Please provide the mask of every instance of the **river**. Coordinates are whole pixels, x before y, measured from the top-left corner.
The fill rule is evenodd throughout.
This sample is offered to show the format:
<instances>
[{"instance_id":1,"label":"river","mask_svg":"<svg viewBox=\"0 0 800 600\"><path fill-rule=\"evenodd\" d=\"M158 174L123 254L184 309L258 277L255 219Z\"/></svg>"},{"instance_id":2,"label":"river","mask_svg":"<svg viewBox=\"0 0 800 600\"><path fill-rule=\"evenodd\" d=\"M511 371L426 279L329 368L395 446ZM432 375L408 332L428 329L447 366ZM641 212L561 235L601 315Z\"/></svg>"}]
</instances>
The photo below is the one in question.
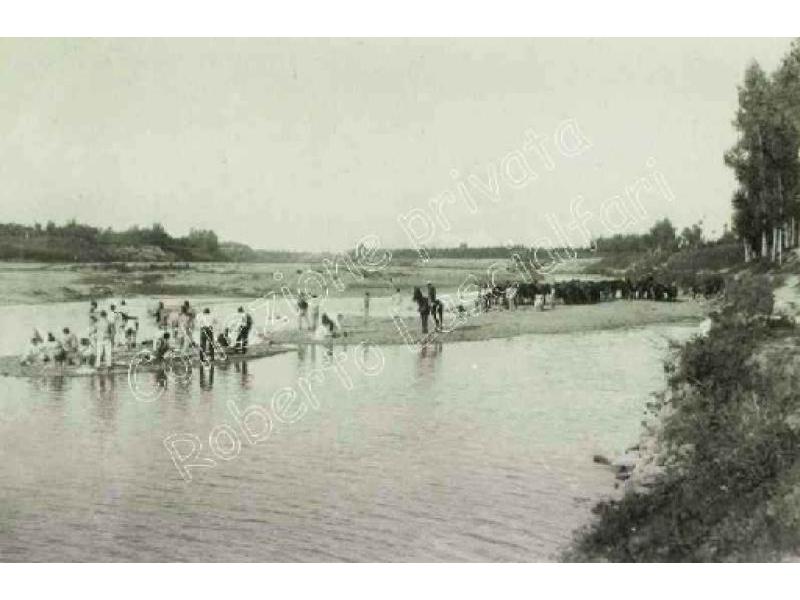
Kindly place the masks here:
<instances>
[{"instance_id":1,"label":"river","mask_svg":"<svg viewBox=\"0 0 800 600\"><path fill-rule=\"evenodd\" d=\"M613 491L614 475L591 461L593 453L615 454L636 441L648 394L663 387L667 339L687 339L695 326L652 326L638 329L516 337L511 339L446 344L413 351L401 346L373 348L308 346L294 352L239 365L228 364L194 373L189 381L168 379L162 395L146 403L131 391L126 376L26 379L4 378L0 411L0 561L536 561L557 559L575 529L590 520L592 503ZM252 445L231 414L230 403L239 411L256 405L273 414L273 431L266 440ZM214 465L187 469L191 480L184 480L164 441L189 434L201 441L200 460ZM296 401L293 419L280 420L272 402L277 390L293 390L303 399L301 380L315 370L324 375L312 394L318 404ZM0 323L13 330L28 306L3 309ZM171 446L179 458L186 443Z\"/></svg>"}]
</instances>

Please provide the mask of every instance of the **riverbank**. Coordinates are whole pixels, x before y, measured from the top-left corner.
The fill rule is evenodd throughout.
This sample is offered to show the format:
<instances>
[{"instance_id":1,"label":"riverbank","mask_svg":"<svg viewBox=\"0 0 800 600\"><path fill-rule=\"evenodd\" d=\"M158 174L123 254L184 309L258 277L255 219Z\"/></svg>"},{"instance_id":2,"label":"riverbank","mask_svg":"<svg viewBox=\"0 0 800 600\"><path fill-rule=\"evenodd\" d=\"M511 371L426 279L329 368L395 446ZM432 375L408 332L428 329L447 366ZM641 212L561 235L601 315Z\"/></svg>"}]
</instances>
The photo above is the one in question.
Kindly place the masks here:
<instances>
[{"instance_id":1,"label":"riverbank","mask_svg":"<svg viewBox=\"0 0 800 600\"><path fill-rule=\"evenodd\" d=\"M569 333L636 327L649 325L688 322L700 322L708 313L708 303L685 299L675 302L629 301L619 300L590 305L559 305L554 308L543 311L528 306L510 310L497 310L466 317L450 331L445 331L429 339L442 342L473 341L514 337L519 335ZM272 334L271 339L279 343L324 343L349 344L370 343L380 345L389 345L421 342L424 338L420 330L419 318L409 317L396 322L389 318L372 317L367 321L352 316L346 323L347 336L317 340L309 331L298 331L294 328L278 331ZM452 321L446 314L446 325ZM433 322L431 318L430 323L432 332Z\"/></svg>"},{"instance_id":2,"label":"riverbank","mask_svg":"<svg viewBox=\"0 0 800 600\"><path fill-rule=\"evenodd\" d=\"M594 507L595 521L580 532L565 558L577 561L677 562L782 560L799 552L800 544L800 405L796 393L800 363L800 341L795 324L796 315L786 310L798 297L797 280L781 286L776 294L781 301L774 308L772 294L763 293L781 278L745 274L727 284L725 298L706 336L697 336L676 350L667 366L668 386L650 403L650 415L635 453L617 466L630 474L623 496L601 502Z\"/></svg>"}]
</instances>

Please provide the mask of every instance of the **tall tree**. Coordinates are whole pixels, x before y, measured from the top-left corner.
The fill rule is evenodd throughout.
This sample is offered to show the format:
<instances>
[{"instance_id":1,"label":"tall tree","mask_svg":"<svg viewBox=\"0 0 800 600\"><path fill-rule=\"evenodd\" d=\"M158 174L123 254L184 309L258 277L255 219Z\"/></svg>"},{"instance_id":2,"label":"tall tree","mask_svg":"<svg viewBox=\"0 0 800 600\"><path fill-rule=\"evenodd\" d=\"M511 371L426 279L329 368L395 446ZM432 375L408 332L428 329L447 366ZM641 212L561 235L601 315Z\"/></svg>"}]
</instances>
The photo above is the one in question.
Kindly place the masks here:
<instances>
[{"instance_id":1,"label":"tall tree","mask_svg":"<svg viewBox=\"0 0 800 600\"><path fill-rule=\"evenodd\" d=\"M797 127L788 114L784 103L780 101L782 91L776 77L770 78L755 61L746 70L744 82L739 88L739 107L733 125L739 133L739 140L725 155L725 163L732 168L739 183L739 188L733 198L734 228L747 247L760 249L762 256L767 256L770 246L774 257L777 246L782 246L781 238L787 219L798 214L795 198L800 170L798 151L800 144Z\"/></svg>"},{"instance_id":2,"label":"tall tree","mask_svg":"<svg viewBox=\"0 0 800 600\"><path fill-rule=\"evenodd\" d=\"M800 225L800 176L798 137L797 132L800 132L800 40L794 40L774 75L775 100L778 105L782 117L788 121L795 134L786 150L785 162L795 165L788 168L789 174L784 182L786 199L787 217L790 221L790 232L789 239L793 246L798 244L798 225Z\"/></svg>"}]
</instances>

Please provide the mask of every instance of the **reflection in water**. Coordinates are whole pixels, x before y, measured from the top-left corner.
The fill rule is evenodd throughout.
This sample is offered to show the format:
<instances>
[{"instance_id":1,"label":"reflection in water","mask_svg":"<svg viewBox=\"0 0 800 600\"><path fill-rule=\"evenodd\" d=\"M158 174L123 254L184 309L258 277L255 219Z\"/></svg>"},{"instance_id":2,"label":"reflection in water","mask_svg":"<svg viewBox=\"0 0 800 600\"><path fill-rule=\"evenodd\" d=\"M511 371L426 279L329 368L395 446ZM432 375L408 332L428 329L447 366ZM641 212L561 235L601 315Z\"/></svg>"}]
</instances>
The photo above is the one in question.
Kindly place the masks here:
<instances>
[{"instance_id":1,"label":"reflection in water","mask_svg":"<svg viewBox=\"0 0 800 600\"><path fill-rule=\"evenodd\" d=\"M166 369L160 368L153 374L154 384L155 388L159 390L163 388L165 390L168 386L168 375Z\"/></svg>"},{"instance_id":2,"label":"reflection in water","mask_svg":"<svg viewBox=\"0 0 800 600\"><path fill-rule=\"evenodd\" d=\"M211 391L214 385L214 381L215 365L212 363L208 368L208 376L206 376L206 368L201 364L199 368L199 381L200 389L206 391Z\"/></svg>"},{"instance_id":3,"label":"reflection in water","mask_svg":"<svg viewBox=\"0 0 800 600\"><path fill-rule=\"evenodd\" d=\"M591 463L593 453L615 454L637 439L641 414L650 392L663 387L664 333L685 338L690 328L666 327L572 335L527 336L504 340L430 345L413 354L401 346L364 349L363 364L373 366L386 359L377 377L354 364L355 348L305 346L300 352L246 362L230 361L192 372L201 384L186 386L162 372L148 374L146 384L170 386L153 402L138 401L129 389L127 377L102 375L49 383L7 378L0 402L0 472L4 518L0 519L0 560L133 561L461 561L545 560L558 553L577 527L589 519L591 502L612 490L613 476ZM288 386L304 397L298 379L306 376L320 402L296 421L274 419L271 397ZM188 435L199 444L192 464L216 457L214 468L194 469L192 482L183 481L163 443L173 434ZM275 426L265 443L251 445L228 407L232 401L252 432L263 430L267 413ZM228 461L212 454L211 432L229 448L227 435L238 435L242 450Z\"/></svg>"},{"instance_id":4,"label":"reflection in water","mask_svg":"<svg viewBox=\"0 0 800 600\"><path fill-rule=\"evenodd\" d=\"M249 372L248 361L244 360L239 361L234 361L234 368L235 372L241 374L240 381L240 385L242 389L250 389L251 385L251 377L249 376Z\"/></svg>"},{"instance_id":5,"label":"reflection in water","mask_svg":"<svg viewBox=\"0 0 800 600\"><path fill-rule=\"evenodd\" d=\"M69 388L70 383L67 377L59 375L43 375L45 376L30 378L31 389L36 393L45 394L54 399L62 399Z\"/></svg>"},{"instance_id":6,"label":"reflection in water","mask_svg":"<svg viewBox=\"0 0 800 600\"><path fill-rule=\"evenodd\" d=\"M435 372L436 368L443 351L443 345L441 341L437 341L430 343L424 343L420 346L419 357L417 364L417 378L423 380L432 377Z\"/></svg>"},{"instance_id":7,"label":"reflection in water","mask_svg":"<svg viewBox=\"0 0 800 600\"><path fill-rule=\"evenodd\" d=\"M119 400L116 392L115 375L104 373L91 378L91 386L93 390L92 398L94 411L97 416L97 421L105 426L104 428L106 432L112 432L116 430L116 420L118 404Z\"/></svg>"}]
</instances>

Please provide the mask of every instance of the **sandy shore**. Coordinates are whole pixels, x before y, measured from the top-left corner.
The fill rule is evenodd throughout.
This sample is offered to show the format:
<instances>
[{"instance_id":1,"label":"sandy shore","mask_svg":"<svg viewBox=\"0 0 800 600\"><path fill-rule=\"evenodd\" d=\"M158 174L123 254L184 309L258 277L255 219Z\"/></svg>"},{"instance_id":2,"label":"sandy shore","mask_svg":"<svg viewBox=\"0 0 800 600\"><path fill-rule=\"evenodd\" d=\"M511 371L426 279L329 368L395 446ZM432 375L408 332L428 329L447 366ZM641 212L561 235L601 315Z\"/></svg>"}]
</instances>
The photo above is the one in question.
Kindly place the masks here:
<instances>
[{"instance_id":1,"label":"sandy shore","mask_svg":"<svg viewBox=\"0 0 800 600\"><path fill-rule=\"evenodd\" d=\"M592 305L561 306L543 311L528 307L511 310L495 310L474 316L468 316L461 324L450 331L438 334L437 339L441 341L475 341L498 338L506 338L527 334L542 334L580 332L633 327L662 323L698 322L704 318L707 312L707 304L688 300L675 302L627 301L620 300ZM320 343L355 344L366 342L381 345L419 343L423 339L418 319L405 319L397 324L390 318L373 317L366 323L356 320L347 328L347 336L324 340L318 340L308 331L288 330L277 332L272 336L273 341L281 343Z\"/></svg>"}]
</instances>

